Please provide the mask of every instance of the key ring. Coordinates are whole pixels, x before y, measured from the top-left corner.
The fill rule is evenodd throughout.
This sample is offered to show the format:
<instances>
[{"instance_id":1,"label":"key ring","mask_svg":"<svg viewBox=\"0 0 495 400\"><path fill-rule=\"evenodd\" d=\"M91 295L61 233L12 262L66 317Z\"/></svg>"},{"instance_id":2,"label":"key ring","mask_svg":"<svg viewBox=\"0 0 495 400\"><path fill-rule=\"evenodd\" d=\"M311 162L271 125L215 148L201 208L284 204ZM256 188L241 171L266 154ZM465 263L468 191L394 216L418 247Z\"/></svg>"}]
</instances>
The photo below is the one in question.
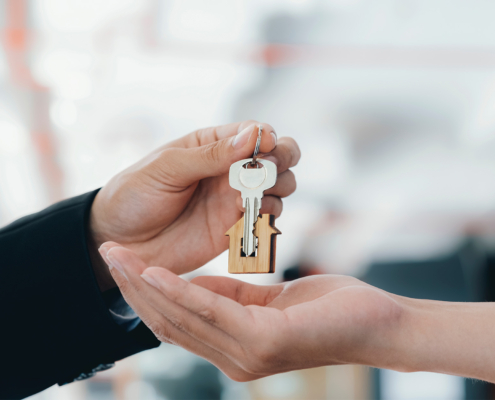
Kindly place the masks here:
<instances>
[{"instance_id":1,"label":"key ring","mask_svg":"<svg viewBox=\"0 0 495 400\"><path fill-rule=\"evenodd\" d=\"M251 163L252 166L257 165L256 158L257 160L257 155L258 155L261 142L262 134L262 129L263 129L262 125L259 125L258 128L259 128L258 132L258 136L255 148L253 155L253 159Z\"/></svg>"}]
</instances>

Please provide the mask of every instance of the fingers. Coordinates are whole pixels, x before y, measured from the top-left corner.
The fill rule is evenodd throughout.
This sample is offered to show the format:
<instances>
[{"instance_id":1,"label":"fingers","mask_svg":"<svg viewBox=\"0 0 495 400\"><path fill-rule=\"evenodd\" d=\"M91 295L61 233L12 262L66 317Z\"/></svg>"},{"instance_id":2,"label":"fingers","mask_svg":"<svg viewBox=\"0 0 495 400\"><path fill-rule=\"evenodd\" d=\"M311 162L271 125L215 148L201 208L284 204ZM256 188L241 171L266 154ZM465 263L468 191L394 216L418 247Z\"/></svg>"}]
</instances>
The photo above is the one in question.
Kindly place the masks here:
<instances>
[{"instance_id":1,"label":"fingers","mask_svg":"<svg viewBox=\"0 0 495 400\"><path fill-rule=\"evenodd\" d=\"M186 186L205 178L217 176L227 173L232 163L252 156L257 141L258 125L252 124L233 137L224 138L199 147L183 148L167 148L157 155L151 167L152 172L167 183L181 187ZM276 136L270 133L261 136L260 152L270 152L276 147Z\"/></svg>"},{"instance_id":2,"label":"fingers","mask_svg":"<svg viewBox=\"0 0 495 400\"><path fill-rule=\"evenodd\" d=\"M278 139L276 148L269 154L262 155L260 159L265 159L269 160L273 162L277 165L278 173L284 172L288 169L294 167L300 161L301 153L299 147L295 140L289 137L283 137Z\"/></svg>"},{"instance_id":3,"label":"fingers","mask_svg":"<svg viewBox=\"0 0 495 400\"><path fill-rule=\"evenodd\" d=\"M126 300L155 334L162 340L175 343L209 360L225 372L230 377L237 380L250 380L285 370L286 364L281 352L280 341L274 336L279 334L281 338L290 337L291 329L284 314L277 309L250 305L245 307L235 301L183 280L169 271L158 267L149 267L139 276L144 264L132 251L115 245L107 252L106 258L113 267L111 272L121 288ZM124 272L119 277L119 271Z\"/></svg>"},{"instance_id":4,"label":"fingers","mask_svg":"<svg viewBox=\"0 0 495 400\"><path fill-rule=\"evenodd\" d=\"M172 143L157 153L149 169L152 175L167 184L181 188L188 186L202 179L222 175L228 172L231 164L241 159L251 158L257 141L259 123L254 121L246 121L238 123L198 130ZM282 138L277 142L277 137L272 126L262 122L263 130L260 146L260 153L263 158L276 163L279 174L297 164L300 158L300 150L296 142L290 138Z\"/></svg>"},{"instance_id":5,"label":"fingers","mask_svg":"<svg viewBox=\"0 0 495 400\"><path fill-rule=\"evenodd\" d=\"M231 299L219 295L194 284L187 282L171 272L165 269L156 267L150 267L142 273L142 278L168 297L173 302L179 305L194 314L194 316L188 315L190 319L197 317L209 325L217 327L222 331L232 336L237 337L241 335L247 330L251 316L248 310ZM178 317L181 318L186 317L186 313ZM196 334L198 327L196 325Z\"/></svg>"},{"instance_id":6,"label":"fingers","mask_svg":"<svg viewBox=\"0 0 495 400\"><path fill-rule=\"evenodd\" d=\"M143 278L153 286L157 287L172 301L190 312L179 315L180 323L189 334L194 337L226 355L239 366L250 373L259 374L271 373L284 364L280 344L282 340L292 333L284 313L276 309L251 305L245 307L227 297L221 296L202 287L184 281L180 282L180 278L165 269L150 267L142 274ZM225 331L229 336L228 340L218 334ZM218 327L216 333L208 329L208 326ZM229 339L235 341L236 346L229 345Z\"/></svg>"},{"instance_id":7,"label":"fingers","mask_svg":"<svg viewBox=\"0 0 495 400\"><path fill-rule=\"evenodd\" d=\"M273 195L282 198L287 197L296 191L297 185L295 176L293 172L289 170L281 173L278 176L276 185L272 188L269 189L264 192L265 195Z\"/></svg>"},{"instance_id":8,"label":"fingers","mask_svg":"<svg viewBox=\"0 0 495 400\"><path fill-rule=\"evenodd\" d=\"M114 265L115 261L111 254L108 257L108 253L113 249L121 246L114 242L107 242L102 245L99 250L103 258L109 267L110 271L124 298L134 311L136 311L143 322L149 326L150 324L155 327L157 326L157 322L163 319L153 308L143 306L143 302L129 283L123 270L119 271ZM171 343L171 335L164 334L164 329L154 329L154 332L158 339L163 342ZM147 267L141 262L136 267L143 270Z\"/></svg>"},{"instance_id":9,"label":"fingers","mask_svg":"<svg viewBox=\"0 0 495 400\"><path fill-rule=\"evenodd\" d=\"M213 127L203 128L195 131L173 142L166 147L176 147L191 148L198 147L210 144L220 140L234 136L238 134L248 127L254 125L258 126L262 125L264 134L270 134L271 132L275 133L275 131L271 125L252 120L248 120L239 122Z\"/></svg>"},{"instance_id":10,"label":"fingers","mask_svg":"<svg viewBox=\"0 0 495 400\"><path fill-rule=\"evenodd\" d=\"M279 218L283 210L283 204L282 200L278 197L274 196L264 196L262 200L262 206L260 210L260 214L269 214L273 215L277 218ZM244 211L242 199L239 195L236 200L236 205L240 211Z\"/></svg>"},{"instance_id":11,"label":"fingers","mask_svg":"<svg viewBox=\"0 0 495 400\"><path fill-rule=\"evenodd\" d=\"M212 276L200 276L193 279L191 283L195 284L220 295L231 299L244 306L247 305L255 305L264 306L272 302L282 291L284 287L284 284L269 285L254 285L233 278Z\"/></svg>"},{"instance_id":12,"label":"fingers","mask_svg":"<svg viewBox=\"0 0 495 400\"><path fill-rule=\"evenodd\" d=\"M176 330L185 333L218 351L228 355L240 353L240 348L236 340L232 338L231 333L240 334L239 328L244 325L241 321L247 321L249 314L248 310L235 302L187 282L166 269L155 267L147 268L144 262L133 252L122 247L115 247L110 249L106 256L110 263L123 272L123 274L134 290L149 306L142 311L146 316L149 308L153 308L166 318ZM170 338L174 343L177 339L177 333L174 337ZM234 313L240 320L229 316Z\"/></svg>"},{"instance_id":13,"label":"fingers","mask_svg":"<svg viewBox=\"0 0 495 400\"><path fill-rule=\"evenodd\" d=\"M114 247L122 247L121 245L115 242L109 241L104 243L103 243L99 249L99 251L102 257L107 263L108 265L108 262L106 258L106 255L109 250Z\"/></svg>"},{"instance_id":14,"label":"fingers","mask_svg":"<svg viewBox=\"0 0 495 400\"><path fill-rule=\"evenodd\" d=\"M260 210L260 214L270 214L275 216L275 218L279 218L282 213L283 209L283 203L281 199L277 197L273 196L264 196L262 202L262 206Z\"/></svg>"},{"instance_id":15,"label":"fingers","mask_svg":"<svg viewBox=\"0 0 495 400\"><path fill-rule=\"evenodd\" d=\"M115 251L118 245L110 247L109 255L103 253L105 260L109 260L109 266L116 262L122 267L124 263L128 267L125 275L118 270L115 266L111 268L112 275L119 287L126 301L161 342L172 343L178 345L210 361L231 378L238 381L247 381L260 378L260 376L249 373L245 371L232 361L225 355L217 351L186 333L182 331L146 301L129 281L129 277L135 276L135 272L143 270L144 263L129 250L121 248ZM162 295L162 302L167 302L173 306L167 298ZM128 262L135 264L129 268ZM122 261L127 258L127 262ZM126 269L121 269L125 273Z\"/></svg>"}]
</instances>

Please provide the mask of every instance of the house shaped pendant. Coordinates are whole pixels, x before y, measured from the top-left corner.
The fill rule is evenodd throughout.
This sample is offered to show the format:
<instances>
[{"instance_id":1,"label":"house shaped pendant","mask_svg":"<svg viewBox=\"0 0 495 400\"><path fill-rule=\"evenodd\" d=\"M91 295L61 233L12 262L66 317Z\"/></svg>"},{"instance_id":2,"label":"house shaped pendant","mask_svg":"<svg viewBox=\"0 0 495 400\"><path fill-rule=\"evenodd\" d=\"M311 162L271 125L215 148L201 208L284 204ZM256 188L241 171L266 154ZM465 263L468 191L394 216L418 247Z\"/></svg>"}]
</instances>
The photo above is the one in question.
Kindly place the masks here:
<instances>
[{"instance_id":1,"label":"house shaped pendant","mask_svg":"<svg viewBox=\"0 0 495 400\"><path fill-rule=\"evenodd\" d=\"M230 236L229 253L229 273L237 274L248 273L273 273L275 270L276 246L276 236L282 233L274 226L275 219L274 215L264 214L259 216L255 226L254 234L258 240L257 248L254 256L246 257L242 251L242 244L244 229L244 216L226 232L226 236Z\"/></svg>"}]
</instances>

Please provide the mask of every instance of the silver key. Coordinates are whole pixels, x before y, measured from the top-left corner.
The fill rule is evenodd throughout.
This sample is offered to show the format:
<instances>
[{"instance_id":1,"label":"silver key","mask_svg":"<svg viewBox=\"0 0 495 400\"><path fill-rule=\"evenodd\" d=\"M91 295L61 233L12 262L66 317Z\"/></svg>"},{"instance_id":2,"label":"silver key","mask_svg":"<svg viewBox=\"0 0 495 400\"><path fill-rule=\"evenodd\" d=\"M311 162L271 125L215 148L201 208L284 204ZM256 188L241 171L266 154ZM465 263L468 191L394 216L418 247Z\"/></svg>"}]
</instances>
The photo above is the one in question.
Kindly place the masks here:
<instances>
[{"instance_id":1,"label":"silver key","mask_svg":"<svg viewBox=\"0 0 495 400\"><path fill-rule=\"evenodd\" d=\"M277 169L276 164L270 161L257 158L256 162L262 165L258 168L247 168L250 163L254 160L249 158L237 162L231 165L229 177L230 186L240 192L243 200L243 206L245 210L243 242L243 250L246 257L252 256L256 249L256 239L254 233L255 223L257 222L262 203L263 192L275 185L277 178Z\"/></svg>"}]
</instances>

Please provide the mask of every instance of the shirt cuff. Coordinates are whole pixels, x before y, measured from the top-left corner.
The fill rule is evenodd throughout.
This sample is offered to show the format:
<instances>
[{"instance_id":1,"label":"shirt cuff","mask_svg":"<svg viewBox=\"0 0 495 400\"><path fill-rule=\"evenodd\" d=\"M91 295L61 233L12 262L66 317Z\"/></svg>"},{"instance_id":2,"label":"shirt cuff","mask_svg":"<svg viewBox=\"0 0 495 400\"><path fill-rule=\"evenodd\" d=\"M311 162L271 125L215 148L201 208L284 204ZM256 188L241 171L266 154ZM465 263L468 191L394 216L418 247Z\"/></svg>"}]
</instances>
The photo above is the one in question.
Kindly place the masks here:
<instances>
[{"instance_id":1,"label":"shirt cuff","mask_svg":"<svg viewBox=\"0 0 495 400\"><path fill-rule=\"evenodd\" d=\"M127 303L123 297L118 287L105 291L102 295L104 300L109 310L111 316L116 323L127 332L131 331L137 327L141 321L135 312Z\"/></svg>"}]
</instances>

